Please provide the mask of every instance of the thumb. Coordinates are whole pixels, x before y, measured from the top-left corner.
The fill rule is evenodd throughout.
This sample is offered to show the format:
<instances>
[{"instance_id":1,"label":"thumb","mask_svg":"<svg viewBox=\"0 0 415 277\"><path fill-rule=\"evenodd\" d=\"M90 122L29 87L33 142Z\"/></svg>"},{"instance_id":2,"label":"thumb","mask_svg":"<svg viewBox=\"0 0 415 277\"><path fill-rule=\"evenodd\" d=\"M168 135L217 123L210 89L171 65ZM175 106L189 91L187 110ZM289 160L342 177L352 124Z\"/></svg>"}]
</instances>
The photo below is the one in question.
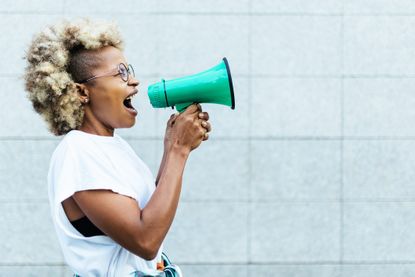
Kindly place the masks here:
<instances>
[{"instance_id":1,"label":"thumb","mask_svg":"<svg viewBox=\"0 0 415 277\"><path fill-rule=\"evenodd\" d=\"M168 119L168 124L169 126L173 124L174 124L174 122L179 114L178 112L174 114L171 114L169 120Z\"/></svg>"},{"instance_id":2,"label":"thumb","mask_svg":"<svg viewBox=\"0 0 415 277\"><path fill-rule=\"evenodd\" d=\"M183 114L191 114L196 113L200 111L201 111L201 105L197 103L195 103L187 107L185 111L184 110Z\"/></svg>"}]
</instances>

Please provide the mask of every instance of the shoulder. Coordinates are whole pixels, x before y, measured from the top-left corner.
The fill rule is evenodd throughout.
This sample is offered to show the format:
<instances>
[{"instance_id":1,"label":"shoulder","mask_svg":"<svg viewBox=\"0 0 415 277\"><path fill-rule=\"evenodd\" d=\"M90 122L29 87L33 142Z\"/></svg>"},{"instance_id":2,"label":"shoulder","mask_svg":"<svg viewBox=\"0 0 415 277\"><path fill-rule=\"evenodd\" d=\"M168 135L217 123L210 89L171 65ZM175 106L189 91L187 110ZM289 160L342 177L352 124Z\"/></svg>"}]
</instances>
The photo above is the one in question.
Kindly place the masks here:
<instances>
[{"instance_id":1,"label":"shoulder","mask_svg":"<svg viewBox=\"0 0 415 277\"><path fill-rule=\"evenodd\" d=\"M125 148L129 149L129 150L133 151L133 150L129 143L119 135L115 133L114 135L122 146Z\"/></svg>"},{"instance_id":2,"label":"shoulder","mask_svg":"<svg viewBox=\"0 0 415 277\"><path fill-rule=\"evenodd\" d=\"M72 157L77 155L77 153L84 153L87 151L93 151L93 146L79 131L75 130L71 130L71 131L67 133L59 143L55 149L52 155L52 160L67 159L68 157Z\"/></svg>"},{"instance_id":3,"label":"shoulder","mask_svg":"<svg viewBox=\"0 0 415 277\"><path fill-rule=\"evenodd\" d=\"M87 141L86 137L83 133L83 132L76 130L72 130L66 134L62 141L63 142L68 145L73 145L81 142L84 143Z\"/></svg>"}]
</instances>

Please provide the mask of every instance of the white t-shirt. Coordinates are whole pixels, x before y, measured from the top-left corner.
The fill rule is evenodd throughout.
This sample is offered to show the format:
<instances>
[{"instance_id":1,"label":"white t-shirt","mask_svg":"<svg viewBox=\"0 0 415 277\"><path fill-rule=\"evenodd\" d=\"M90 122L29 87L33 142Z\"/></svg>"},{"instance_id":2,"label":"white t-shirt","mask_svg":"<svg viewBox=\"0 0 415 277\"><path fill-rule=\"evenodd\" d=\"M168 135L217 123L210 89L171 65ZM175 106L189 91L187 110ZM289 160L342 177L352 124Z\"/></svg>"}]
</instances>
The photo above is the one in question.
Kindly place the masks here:
<instances>
[{"instance_id":1,"label":"white t-shirt","mask_svg":"<svg viewBox=\"0 0 415 277\"><path fill-rule=\"evenodd\" d=\"M117 193L135 198L141 209L145 207L155 189L155 180L150 170L125 140L115 133L113 137L90 134L79 130L72 130L66 134L52 154L48 175L48 191L51 214L59 242L66 262L73 272L83 277L102 276L132 276L128 274L138 270L145 272L154 272L161 259L162 245L159 250L158 254L154 260L148 261L128 251L109 237L102 235L85 237L72 226L63 209L61 202L71 196L77 191L92 189L109 189Z\"/></svg>"}]
</instances>

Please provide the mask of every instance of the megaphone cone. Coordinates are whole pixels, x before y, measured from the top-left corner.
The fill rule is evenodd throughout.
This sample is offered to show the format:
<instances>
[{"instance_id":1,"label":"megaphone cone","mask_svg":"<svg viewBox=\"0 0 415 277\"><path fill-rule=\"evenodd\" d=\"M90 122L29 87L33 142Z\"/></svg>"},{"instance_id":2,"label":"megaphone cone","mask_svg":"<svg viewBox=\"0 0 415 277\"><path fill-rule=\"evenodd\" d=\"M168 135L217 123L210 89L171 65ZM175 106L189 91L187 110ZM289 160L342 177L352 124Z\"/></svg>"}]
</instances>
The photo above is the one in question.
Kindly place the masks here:
<instances>
[{"instance_id":1,"label":"megaphone cone","mask_svg":"<svg viewBox=\"0 0 415 277\"><path fill-rule=\"evenodd\" d=\"M176 107L177 111L182 112L189 106L194 103L214 103L229 106L233 109L235 109L235 101L233 85L231 74L228 62L226 58L222 58L224 59L217 65L205 71L192 75L170 80L166 80L162 79L161 82L153 84L148 87L148 95L153 108Z\"/></svg>"}]
</instances>

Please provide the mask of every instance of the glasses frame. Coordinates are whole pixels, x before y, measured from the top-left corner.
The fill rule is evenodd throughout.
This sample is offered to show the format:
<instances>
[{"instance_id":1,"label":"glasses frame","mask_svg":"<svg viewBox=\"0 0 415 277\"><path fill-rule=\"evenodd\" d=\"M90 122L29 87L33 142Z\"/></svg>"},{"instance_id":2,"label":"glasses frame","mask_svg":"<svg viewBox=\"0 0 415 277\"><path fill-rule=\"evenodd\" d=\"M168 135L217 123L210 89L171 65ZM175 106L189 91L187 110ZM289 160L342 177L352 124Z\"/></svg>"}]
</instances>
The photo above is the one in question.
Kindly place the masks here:
<instances>
[{"instance_id":1,"label":"glasses frame","mask_svg":"<svg viewBox=\"0 0 415 277\"><path fill-rule=\"evenodd\" d=\"M117 67L118 72L115 74L110 73L114 71L114 69L112 69L112 70L102 74L103 75L96 75L81 81L78 83L85 83L97 78L104 77L112 76L116 76L120 75L122 80L125 82L128 82L130 78L130 74L131 75L135 78L135 74L133 66L130 64L128 64L128 66L123 63L120 63ZM122 76L122 66L127 72L127 79L125 80Z\"/></svg>"}]
</instances>

